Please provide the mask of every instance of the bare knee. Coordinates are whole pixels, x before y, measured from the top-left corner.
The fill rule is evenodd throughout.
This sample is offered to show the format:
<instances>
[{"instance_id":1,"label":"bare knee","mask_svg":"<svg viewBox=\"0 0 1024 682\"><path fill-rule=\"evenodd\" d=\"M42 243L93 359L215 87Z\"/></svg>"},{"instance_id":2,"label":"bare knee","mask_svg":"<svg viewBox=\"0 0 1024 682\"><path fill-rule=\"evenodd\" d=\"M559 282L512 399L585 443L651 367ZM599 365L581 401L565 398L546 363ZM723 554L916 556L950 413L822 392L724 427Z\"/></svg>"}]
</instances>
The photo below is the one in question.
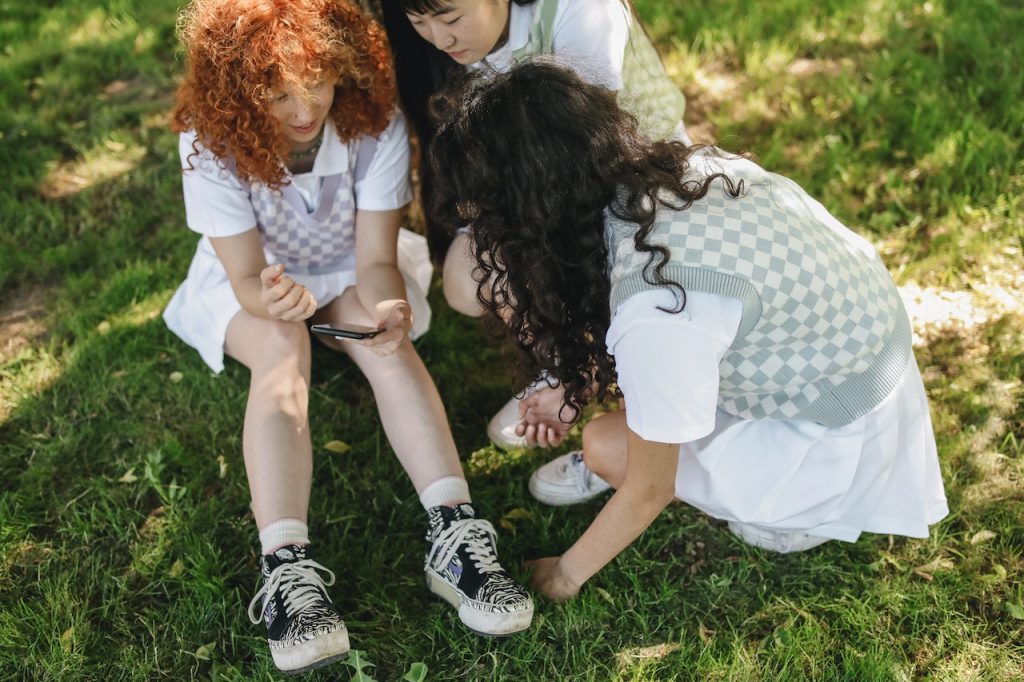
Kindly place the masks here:
<instances>
[{"instance_id":1,"label":"bare knee","mask_svg":"<svg viewBox=\"0 0 1024 682\"><path fill-rule=\"evenodd\" d=\"M304 325L300 322L269 321L262 330L262 335L258 342L260 347L256 359L249 365L253 376L249 398L263 401L275 410L284 412L298 419L305 420L310 370L310 348L309 335Z\"/></svg>"},{"instance_id":2,"label":"bare knee","mask_svg":"<svg viewBox=\"0 0 1024 682\"><path fill-rule=\"evenodd\" d=\"M478 284L473 277L473 272L476 266L476 262L470 251L470 241L468 235L458 235L452 244L445 259L443 274L443 290L446 300L451 308L462 314L473 317L478 317L483 314L484 310L477 297Z\"/></svg>"},{"instance_id":3,"label":"bare knee","mask_svg":"<svg viewBox=\"0 0 1024 682\"><path fill-rule=\"evenodd\" d=\"M584 428L582 436L584 457L587 468L608 480L615 477L614 473L624 469L624 461L626 450L626 437L624 412L613 412L601 415L588 423Z\"/></svg>"}]
</instances>

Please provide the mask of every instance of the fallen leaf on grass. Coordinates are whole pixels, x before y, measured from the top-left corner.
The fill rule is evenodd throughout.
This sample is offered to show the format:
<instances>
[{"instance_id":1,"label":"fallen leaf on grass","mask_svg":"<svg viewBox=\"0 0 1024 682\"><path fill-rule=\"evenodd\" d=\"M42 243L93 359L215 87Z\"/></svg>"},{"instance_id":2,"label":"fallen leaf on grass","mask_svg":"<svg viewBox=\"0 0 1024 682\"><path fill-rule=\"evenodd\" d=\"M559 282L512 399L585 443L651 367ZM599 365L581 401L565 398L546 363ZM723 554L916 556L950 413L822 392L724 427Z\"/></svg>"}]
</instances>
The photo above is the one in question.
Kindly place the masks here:
<instances>
[{"instance_id":1,"label":"fallen leaf on grass","mask_svg":"<svg viewBox=\"0 0 1024 682\"><path fill-rule=\"evenodd\" d=\"M224 479L227 471L228 465L223 455L218 455L217 459L219 466L219 478Z\"/></svg>"},{"instance_id":2,"label":"fallen leaf on grass","mask_svg":"<svg viewBox=\"0 0 1024 682\"><path fill-rule=\"evenodd\" d=\"M211 642L197 648L193 655L200 660L210 660L216 647L216 642Z\"/></svg>"},{"instance_id":3,"label":"fallen leaf on grass","mask_svg":"<svg viewBox=\"0 0 1024 682\"><path fill-rule=\"evenodd\" d=\"M1024 620L1024 608L1021 604L1010 602L1005 602L1005 607L1010 616L1019 620Z\"/></svg>"},{"instance_id":4,"label":"fallen leaf on grass","mask_svg":"<svg viewBox=\"0 0 1024 682\"><path fill-rule=\"evenodd\" d=\"M131 467L127 472L118 479L118 482L125 483L132 483L138 480L138 478L134 472L135 467Z\"/></svg>"},{"instance_id":5,"label":"fallen leaf on grass","mask_svg":"<svg viewBox=\"0 0 1024 682\"><path fill-rule=\"evenodd\" d=\"M184 570L184 566L183 561L179 559L174 562L169 570L169 576L172 578L176 578L182 574Z\"/></svg>"},{"instance_id":6,"label":"fallen leaf on grass","mask_svg":"<svg viewBox=\"0 0 1024 682\"><path fill-rule=\"evenodd\" d=\"M523 519L527 519L531 517L531 513L527 510L523 508L516 508L511 510L500 519L499 524L505 530L514 535L516 534L516 530L515 521Z\"/></svg>"},{"instance_id":7,"label":"fallen leaf on grass","mask_svg":"<svg viewBox=\"0 0 1024 682\"><path fill-rule=\"evenodd\" d=\"M168 380L172 383L178 383L182 381L184 377L182 372L178 371L172 371L168 376Z\"/></svg>"},{"instance_id":8,"label":"fallen leaf on grass","mask_svg":"<svg viewBox=\"0 0 1024 682\"><path fill-rule=\"evenodd\" d=\"M330 440L322 447L326 450L339 454L343 454L347 452L351 449L351 445L339 440Z\"/></svg>"},{"instance_id":9,"label":"fallen leaf on grass","mask_svg":"<svg viewBox=\"0 0 1024 682\"><path fill-rule=\"evenodd\" d=\"M954 564L952 560L944 557L939 557L928 563L914 568L912 572L922 578L930 582L934 579L933 573L940 569L949 569L953 568Z\"/></svg>"},{"instance_id":10,"label":"fallen leaf on grass","mask_svg":"<svg viewBox=\"0 0 1024 682\"><path fill-rule=\"evenodd\" d=\"M423 662L414 662L401 680L408 682L423 682L426 680L428 668Z\"/></svg>"},{"instance_id":11,"label":"fallen leaf on grass","mask_svg":"<svg viewBox=\"0 0 1024 682\"><path fill-rule=\"evenodd\" d=\"M99 334L104 335L108 334L111 330L111 325L109 321L102 321L97 325L96 329Z\"/></svg>"},{"instance_id":12,"label":"fallen leaf on grass","mask_svg":"<svg viewBox=\"0 0 1024 682\"><path fill-rule=\"evenodd\" d=\"M608 591L600 587L595 587L594 589L596 593L610 604L614 606L614 600Z\"/></svg>"},{"instance_id":13,"label":"fallen leaf on grass","mask_svg":"<svg viewBox=\"0 0 1024 682\"><path fill-rule=\"evenodd\" d=\"M698 634L703 644L707 645L715 635L715 631L709 629L705 627L703 623L699 623Z\"/></svg>"},{"instance_id":14,"label":"fallen leaf on grass","mask_svg":"<svg viewBox=\"0 0 1024 682\"><path fill-rule=\"evenodd\" d=\"M74 644L74 639L75 629L73 625L63 632L60 638L60 644L65 653L69 653L72 651Z\"/></svg>"},{"instance_id":15,"label":"fallen leaf on grass","mask_svg":"<svg viewBox=\"0 0 1024 682\"><path fill-rule=\"evenodd\" d=\"M988 529L979 531L972 536L969 541L971 545L976 545L987 541L997 537L998 534Z\"/></svg>"}]
</instances>

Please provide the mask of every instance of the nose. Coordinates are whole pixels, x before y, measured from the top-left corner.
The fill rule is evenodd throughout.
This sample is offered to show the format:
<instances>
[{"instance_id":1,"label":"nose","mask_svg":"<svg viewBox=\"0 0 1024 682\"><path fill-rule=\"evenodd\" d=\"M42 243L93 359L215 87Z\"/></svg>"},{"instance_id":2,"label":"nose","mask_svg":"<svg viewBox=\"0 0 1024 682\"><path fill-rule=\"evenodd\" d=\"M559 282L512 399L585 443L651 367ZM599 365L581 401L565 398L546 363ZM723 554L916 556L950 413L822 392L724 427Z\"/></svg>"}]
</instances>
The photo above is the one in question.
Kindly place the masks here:
<instances>
[{"instance_id":1,"label":"nose","mask_svg":"<svg viewBox=\"0 0 1024 682\"><path fill-rule=\"evenodd\" d=\"M442 50L448 49L454 46L456 39L442 22L436 22L431 30L432 34L432 41L435 47Z\"/></svg>"},{"instance_id":2,"label":"nose","mask_svg":"<svg viewBox=\"0 0 1024 682\"><path fill-rule=\"evenodd\" d=\"M292 120L299 124L307 124L315 117L317 108L315 102L312 98L302 97L296 97L294 100L294 108L292 114Z\"/></svg>"}]
</instances>

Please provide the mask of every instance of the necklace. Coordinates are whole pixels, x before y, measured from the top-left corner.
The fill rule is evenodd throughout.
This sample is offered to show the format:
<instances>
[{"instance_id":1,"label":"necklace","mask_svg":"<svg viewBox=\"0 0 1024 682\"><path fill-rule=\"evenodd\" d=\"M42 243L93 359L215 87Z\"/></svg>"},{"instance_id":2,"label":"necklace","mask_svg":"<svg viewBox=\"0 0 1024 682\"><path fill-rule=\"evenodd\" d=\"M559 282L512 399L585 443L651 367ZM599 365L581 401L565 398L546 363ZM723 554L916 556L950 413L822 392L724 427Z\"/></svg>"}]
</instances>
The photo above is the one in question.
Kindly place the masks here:
<instances>
[{"instance_id":1,"label":"necklace","mask_svg":"<svg viewBox=\"0 0 1024 682\"><path fill-rule=\"evenodd\" d=\"M289 152L289 161L297 161L309 158L316 155L323 141L324 129L321 128L320 132L312 145L307 149L296 152Z\"/></svg>"}]
</instances>

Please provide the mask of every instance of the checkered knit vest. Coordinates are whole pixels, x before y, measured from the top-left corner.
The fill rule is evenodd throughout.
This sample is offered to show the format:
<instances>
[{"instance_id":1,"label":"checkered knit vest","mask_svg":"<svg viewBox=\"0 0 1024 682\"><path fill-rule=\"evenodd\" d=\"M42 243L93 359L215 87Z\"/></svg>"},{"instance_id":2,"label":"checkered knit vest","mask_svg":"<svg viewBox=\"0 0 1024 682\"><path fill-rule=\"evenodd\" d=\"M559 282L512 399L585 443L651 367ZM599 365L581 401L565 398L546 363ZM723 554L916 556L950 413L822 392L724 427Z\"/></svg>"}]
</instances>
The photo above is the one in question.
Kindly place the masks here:
<instances>
[{"instance_id":1,"label":"checkered knit vest","mask_svg":"<svg viewBox=\"0 0 1024 682\"><path fill-rule=\"evenodd\" d=\"M751 419L806 419L830 426L846 425L867 413L890 393L899 381L912 354L910 324L894 282L871 245L842 225L794 182L741 159L714 158L714 151L695 155L693 168L704 167L694 177L718 171L744 183L740 197L728 196L720 179L713 182L707 195L681 212L660 208L649 241L669 248L671 257L662 274L687 289L729 296L741 300L744 309L735 339L720 363L719 407L736 416ZM650 255L636 251L633 240L637 227L608 215L606 234L609 248L612 310L633 294L657 288L643 275Z\"/></svg>"},{"instance_id":2,"label":"checkered knit vest","mask_svg":"<svg viewBox=\"0 0 1024 682\"><path fill-rule=\"evenodd\" d=\"M653 140L668 139L674 135L683 117L686 101L684 95L668 76L658 54L637 18L631 15L630 20L629 40L625 51L622 77L623 89L618 95L618 104L637 118L642 132ZM537 0L534 6L534 17L527 44L512 53L513 60L517 63L537 54L551 54L553 50L553 32L558 0ZM624 3L623 11L631 13L630 7ZM587 3L594 0L579 0ZM595 40L600 40L601 36L595 36Z\"/></svg>"},{"instance_id":3,"label":"checkered knit vest","mask_svg":"<svg viewBox=\"0 0 1024 682\"><path fill-rule=\"evenodd\" d=\"M264 247L276 262L283 263L288 272L304 274L320 274L339 270L354 251L355 243L355 182L362 178L376 150L377 140L370 136L364 136L355 144L349 145L349 167L341 173L324 177L319 203L315 211L309 212L302 196L296 187L289 183L276 191L258 182L248 183L249 196Z\"/></svg>"}]
</instances>

